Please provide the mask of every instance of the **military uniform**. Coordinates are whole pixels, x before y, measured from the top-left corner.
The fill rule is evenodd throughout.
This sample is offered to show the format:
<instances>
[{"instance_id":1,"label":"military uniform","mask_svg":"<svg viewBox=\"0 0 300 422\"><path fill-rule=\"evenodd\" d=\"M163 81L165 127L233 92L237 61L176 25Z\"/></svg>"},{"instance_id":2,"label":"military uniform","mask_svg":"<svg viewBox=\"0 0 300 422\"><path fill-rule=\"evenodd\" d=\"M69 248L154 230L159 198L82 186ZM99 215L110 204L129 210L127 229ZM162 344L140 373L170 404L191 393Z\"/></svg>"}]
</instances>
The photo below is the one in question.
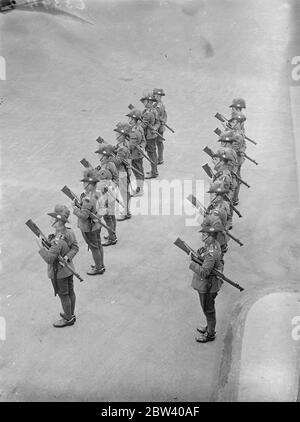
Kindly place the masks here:
<instances>
[{"instance_id":1,"label":"military uniform","mask_svg":"<svg viewBox=\"0 0 300 422\"><path fill-rule=\"evenodd\" d=\"M114 129L119 135L117 139L119 144L114 148L115 153L114 162L115 160L116 167L119 173L119 187L121 195L125 208L124 210L118 219L118 221L122 221L131 218L130 205L131 198L130 187L131 183L130 176L131 172L130 153L129 143L127 139L129 135L131 129L129 124L125 123L119 125L119 128Z\"/></svg>"},{"instance_id":2,"label":"military uniform","mask_svg":"<svg viewBox=\"0 0 300 422\"><path fill-rule=\"evenodd\" d=\"M68 261L69 266L75 271L74 265L72 261L74 257L78 252L79 248L74 231L71 229L63 226L57 233L49 236L47 241L51 242L51 246L48 250L43 246L38 252L48 265L48 276L52 282L54 290L54 294L60 297L61 302L64 313L60 315L64 318L63 319L53 324L56 327L62 327L75 324L76 318L74 314L76 298L73 286L73 273L67 267L59 265L58 257L61 256ZM56 205L53 213L49 213L50 216L55 219L55 223L61 220L64 224L67 223L70 212L66 206L60 205Z\"/></svg>"},{"instance_id":3,"label":"military uniform","mask_svg":"<svg viewBox=\"0 0 300 422\"><path fill-rule=\"evenodd\" d=\"M221 142L221 146L225 147L230 148L235 151L236 155L236 166L235 171L237 176L241 177L241 167L245 160L244 155L246 148L244 137L236 131L227 131L220 137L219 142ZM232 199L234 205L237 205L239 201L240 182L236 178L236 181Z\"/></svg>"},{"instance_id":4,"label":"military uniform","mask_svg":"<svg viewBox=\"0 0 300 422\"><path fill-rule=\"evenodd\" d=\"M134 196L140 196L143 194L144 178L145 178L144 173L143 160L144 156L140 150L145 148L146 144L146 140L143 127L142 126L139 119L142 115L140 111L136 109L132 109L126 116L130 119L129 123L131 127L129 142L130 153L131 157L132 170L136 179L137 188L135 192Z\"/></svg>"},{"instance_id":5,"label":"military uniform","mask_svg":"<svg viewBox=\"0 0 300 422\"><path fill-rule=\"evenodd\" d=\"M104 246L109 246L117 244L116 227L116 215L115 217L116 209L116 192L114 182L113 184L111 174L108 170L101 169L98 173L99 181L97 189L97 193L99 193L99 198L97 204L97 214L102 215L106 224L111 230L108 231L108 236L104 237L107 241L101 245Z\"/></svg>"},{"instance_id":6,"label":"military uniform","mask_svg":"<svg viewBox=\"0 0 300 422\"><path fill-rule=\"evenodd\" d=\"M146 145L145 149L147 153L150 160L152 161L151 166L151 170L150 174L145 178L156 178L158 175L157 165L158 159L156 150L156 146L157 134L145 124L146 123L150 124L153 128L157 131L160 126L157 110L149 103L155 101L151 93L145 95L141 98L141 102L146 101L145 109L142 112L142 118L144 122L146 122L141 125L143 126L146 140Z\"/></svg>"},{"instance_id":7,"label":"military uniform","mask_svg":"<svg viewBox=\"0 0 300 422\"><path fill-rule=\"evenodd\" d=\"M100 231L101 233L101 226L98 220L91 217L91 213L97 214L99 195L96 191L82 193L80 197L80 208L74 206L74 210L73 212L78 218L78 227L81 231L83 237L92 253L93 258L95 265L93 270L86 273L89 275L103 274L105 272L104 259L104 254L102 245ZM97 172L92 172L92 170L87 170L84 174L84 178L80 181L95 185L99 180L97 176Z\"/></svg>"},{"instance_id":8,"label":"military uniform","mask_svg":"<svg viewBox=\"0 0 300 422\"><path fill-rule=\"evenodd\" d=\"M167 121L167 113L164 105L160 97L165 95L164 91L161 89L154 88L153 93L153 94L156 98L158 102L154 103L154 107L157 111L160 124L158 128L158 132L163 136L164 135L165 127L162 123L166 123ZM158 164L162 164L164 160L163 154L164 150L164 141L158 136L157 135L156 144L157 146Z\"/></svg>"},{"instance_id":9,"label":"military uniform","mask_svg":"<svg viewBox=\"0 0 300 422\"><path fill-rule=\"evenodd\" d=\"M216 319L215 304L215 299L223 282L212 273L214 269L222 271L223 267L221 261L221 249L217 240L210 236L221 230L221 223L217 223L218 227L212 227L209 223L209 228L206 222L210 222L211 216L207 216L202 224L203 228L199 231L210 233L209 237L205 240L205 246L198 251L199 257L203 259L202 265L192 261L189 267L194 273L191 286L198 292L201 306L207 322L207 327L197 330L203 335L199 338L195 338L197 342L205 342L214 340L215 336Z\"/></svg>"}]
</instances>

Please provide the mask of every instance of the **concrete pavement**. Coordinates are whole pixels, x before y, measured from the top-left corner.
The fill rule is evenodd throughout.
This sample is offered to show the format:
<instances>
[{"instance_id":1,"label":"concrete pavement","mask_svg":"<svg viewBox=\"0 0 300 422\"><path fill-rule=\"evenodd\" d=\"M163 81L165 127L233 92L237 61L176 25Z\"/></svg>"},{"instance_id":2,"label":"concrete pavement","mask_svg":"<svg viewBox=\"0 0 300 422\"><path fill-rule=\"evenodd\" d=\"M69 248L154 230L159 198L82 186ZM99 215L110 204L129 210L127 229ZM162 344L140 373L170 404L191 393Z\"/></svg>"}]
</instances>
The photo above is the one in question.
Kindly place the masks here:
<instances>
[{"instance_id":1,"label":"concrete pavement","mask_svg":"<svg viewBox=\"0 0 300 422\"><path fill-rule=\"evenodd\" d=\"M2 160L2 252L1 313L7 320L7 340L0 342L1 400L17 401L32 400L142 400L199 401L232 397L229 393L233 358L240 356L243 324L239 327L233 326L233 319L243 315L262 294L276 291L284 280L288 287L298 291L299 257L299 220L295 153L288 86L285 71L289 32L290 12L283 1L249 1L246 8L238 1L214 1L206 2L192 14L183 9L183 2L87 2L87 10L79 13L93 17L96 23L92 25L66 16L38 11L17 11L1 16L1 32L6 35L0 51L7 61L7 81L1 84L1 95L8 100L1 106ZM241 211L244 217L235 221L234 231L245 243L243 249L232 243L226 259L226 274L247 288L247 296L226 285L217 299L218 335L213 344L201 345L194 342L195 328L201 317L198 299L189 286L192 274L188 271L186 260L172 244L178 234L196 248L201 245L195 228L185 226L185 216L138 216L118 226L119 245L107 251L105 258L108 270L102 278L86 278L85 283L76 284L78 323L70 329L55 332L51 324L58 316L59 304L46 277L46 270L36 251L34 241L23 224L30 216L46 230L49 223L46 215L55 203L64 200L59 190L65 183L80 191L81 166L78 161L84 157L95 164L94 141L99 134L111 142L113 125L126 113L128 103L138 104L139 95L146 87L163 87L167 93L166 102L170 125L175 127L176 134L167 136L165 165L160 169L160 178L168 180L204 178L200 166L208 160L201 151L206 144L215 148L217 120L212 117L218 111L228 116L230 100L239 94L247 99L247 134L259 142L257 148L249 144L248 153L261 163L256 167L248 163L244 165L244 177L252 187L241 191ZM75 262L78 271L84 275L91 259L77 230L81 251Z\"/></svg>"}]
</instances>

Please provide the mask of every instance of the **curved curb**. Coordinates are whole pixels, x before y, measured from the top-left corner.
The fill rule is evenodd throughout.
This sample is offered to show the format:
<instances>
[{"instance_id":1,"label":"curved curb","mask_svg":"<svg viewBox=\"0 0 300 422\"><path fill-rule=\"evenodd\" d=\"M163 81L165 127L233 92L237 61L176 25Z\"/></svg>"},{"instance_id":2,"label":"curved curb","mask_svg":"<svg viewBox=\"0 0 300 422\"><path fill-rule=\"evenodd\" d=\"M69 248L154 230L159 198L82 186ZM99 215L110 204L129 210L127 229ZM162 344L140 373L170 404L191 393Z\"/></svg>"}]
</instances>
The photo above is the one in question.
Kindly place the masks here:
<instances>
[{"instance_id":1,"label":"curved curb","mask_svg":"<svg viewBox=\"0 0 300 422\"><path fill-rule=\"evenodd\" d=\"M259 397L246 399L245 391L247 388L244 375L247 368L244 363L245 358L248 354L243 353L243 348L244 340L249 334L249 327L247 326L248 318L251 314L252 309L255 306L266 297L272 294L299 294L298 282L292 282L289 288L278 287L278 288L270 287L260 291L254 290L248 290L247 294L238 302L232 312L229 325L223 339L223 348L221 352L220 363L218 370L214 391L211 397L211 401L231 402L246 401L252 400L255 401L276 401L278 397L273 400L268 397L267 398ZM298 349L294 383L294 394L287 400L296 401L297 399L298 383L300 371L300 363L299 348L297 343ZM278 326L278 338L280 338L283 327ZM292 324L288 327L290 336L293 328ZM243 387L244 394L239 390ZM249 340L247 343L249 347Z\"/></svg>"}]
</instances>

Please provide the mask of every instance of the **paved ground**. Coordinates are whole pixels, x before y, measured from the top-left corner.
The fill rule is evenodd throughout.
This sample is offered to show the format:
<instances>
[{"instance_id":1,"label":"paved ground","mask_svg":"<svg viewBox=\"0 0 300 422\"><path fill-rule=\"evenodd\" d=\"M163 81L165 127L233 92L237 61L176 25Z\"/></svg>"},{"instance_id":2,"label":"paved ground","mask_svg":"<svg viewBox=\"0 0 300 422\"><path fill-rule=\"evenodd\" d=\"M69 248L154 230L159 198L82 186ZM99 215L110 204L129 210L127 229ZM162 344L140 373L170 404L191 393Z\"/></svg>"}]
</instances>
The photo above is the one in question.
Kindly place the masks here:
<instances>
[{"instance_id":1,"label":"paved ground","mask_svg":"<svg viewBox=\"0 0 300 422\"><path fill-rule=\"evenodd\" d=\"M86 1L86 9L76 13L96 23L91 24L64 14L44 12L42 8L12 12L1 16L2 54L7 60L7 81L1 81L1 96L7 100L1 107L2 159L2 242L1 314L7 322L6 341L0 341L0 380L1 400L17 401L32 400L171 400L213 400L220 386L226 390L231 361L240 354L234 349L236 332L228 336L233 318L243 306L265 294L282 288L299 291L298 281L300 248L296 166L287 73L289 26L292 16L289 4L282 0L249 0L246 6L238 1L182 2L130 1ZM166 103L170 124L177 130L175 135L168 135L166 143L166 163L159 175L166 180L203 178L200 165L208 161L201 151L205 145L216 146L213 130L217 125L214 112L229 114L227 106L233 97L240 95L247 99L247 133L259 142L257 148L249 144L248 153L260 163L258 167L245 163L244 177L252 187L249 191L242 188L240 209L244 217L235 223L234 233L246 243L243 249L232 243L226 261L226 273L248 290L242 294L226 285L218 298L218 338L213 344L199 345L194 342L195 328L201 317L197 296L189 287L191 278L186 259L172 244L178 235L196 247L201 246L195 228L185 226L185 216L138 216L118 226L119 244L105 253L107 271L103 277L87 278L83 284L76 283L78 323L70 329L56 330L51 325L58 315L59 304L52 291L33 239L23 223L31 217L46 230L49 221L45 215L56 203L65 200L59 190L65 183L80 191L81 166L78 161L84 157L95 163L95 139L99 134L108 140L113 140L112 127L125 115L129 101L137 105L142 90L155 86L162 87L167 91ZM74 263L82 275L91 263L91 259L78 232L81 250Z\"/></svg>"}]
</instances>

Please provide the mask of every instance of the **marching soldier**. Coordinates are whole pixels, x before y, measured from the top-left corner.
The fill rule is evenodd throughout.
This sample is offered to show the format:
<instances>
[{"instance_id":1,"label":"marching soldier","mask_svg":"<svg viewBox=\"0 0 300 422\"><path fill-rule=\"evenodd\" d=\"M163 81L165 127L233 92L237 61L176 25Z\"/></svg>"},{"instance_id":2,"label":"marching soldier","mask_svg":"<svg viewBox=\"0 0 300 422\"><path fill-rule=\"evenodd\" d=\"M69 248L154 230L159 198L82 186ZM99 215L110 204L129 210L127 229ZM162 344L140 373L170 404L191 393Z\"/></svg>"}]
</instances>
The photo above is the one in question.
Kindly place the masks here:
<instances>
[{"instance_id":1,"label":"marching soldier","mask_svg":"<svg viewBox=\"0 0 300 422\"><path fill-rule=\"evenodd\" d=\"M156 145L157 135L153 130L148 127L146 123L150 124L156 131L160 128L160 124L157 111L152 104L157 101L151 93L147 93L139 100L144 104L145 108L142 113L142 117L145 123L143 126L145 134L146 142L146 151L150 160L152 161L151 166L151 172L148 172L145 179L157 178L158 176L157 164L158 160L156 149Z\"/></svg>"},{"instance_id":2,"label":"marching soldier","mask_svg":"<svg viewBox=\"0 0 300 422\"><path fill-rule=\"evenodd\" d=\"M96 186L99 181L97 170L89 169L84 171L84 175L81 181L83 183L84 191L80 197L81 202L80 204L80 208L73 202L73 212L78 218L78 227L81 231L83 237L92 253L93 258L95 265L91 265L92 269L86 273L89 275L101 275L105 272L103 248L101 242L101 226L98 220L92 218L90 213L97 214L99 195L96 190Z\"/></svg>"},{"instance_id":3,"label":"marching soldier","mask_svg":"<svg viewBox=\"0 0 300 422\"><path fill-rule=\"evenodd\" d=\"M115 155L114 160L117 169L119 173L119 187L121 195L123 199L123 203L125 207L125 211L121 213L119 218L116 220L123 221L129 219L132 217L130 210L130 206L131 196L130 190L131 182L130 177L131 173L130 154L129 142L128 139L130 134L131 128L128 123L120 123L114 130L117 134L117 145L114 149Z\"/></svg>"},{"instance_id":4,"label":"marching soldier","mask_svg":"<svg viewBox=\"0 0 300 422\"><path fill-rule=\"evenodd\" d=\"M132 169L136 179L137 188L133 196L141 196L145 193L143 191L144 183L144 178L143 155L141 151L137 147L144 149L146 145L146 141L143 128L140 123L141 111L136 109L133 109L126 115L129 119L129 124L131 127L129 143L131 157Z\"/></svg>"},{"instance_id":5,"label":"marching soldier","mask_svg":"<svg viewBox=\"0 0 300 422\"><path fill-rule=\"evenodd\" d=\"M158 132L163 136L165 129L164 123L168 122L167 121L167 115L165 107L162 101L162 96L166 96L163 89L154 88L153 91L153 95L156 101L156 103L154 103L154 107L157 111L158 113L158 117L160 124L159 129L158 127ZM158 136L156 140L158 159L158 165L162 165L164 161L163 157L164 147L164 141Z\"/></svg>"},{"instance_id":6,"label":"marching soldier","mask_svg":"<svg viewBox=\"0 0 300 422\"><path fill-rule=\"evenodd\" d=\"M54 289L54 294L59 296L63 311L60 315L63 318L53 324L53 326L57 328L73 325L76 320L75 313L75 306L76 298L73 286L73 274L68 268L60 266L58 263L58 257L59 255L65 258L73 270L75 270L74 265L72 261L75 255L78 253L79 249L75 234L73 230L65 226L65 224L70 222L68 220L70 213L69 209L63 205L56 205L53 212L47 214L52 218L52 226L56 232L48 237L48 239L51 243L51 247L47 250L43 245L43 243L38 241L40 248L39 253L48 265L48 275L52 282Z\"/></svg>"},{"instance_id":7,"label":"marching soldier","mask_svg":"<svg viewBox=\"0 0 300 422\"><path fill-rule=\"evenodd\" d=\"M197 328L197 330L201 335L195 338L197 342L204 343L215 340L216 315L215 306L215 299L222 285L222 281L211 273L215 269L222 271L223 267L221 261L221 249L217 239L216 241L217 234L223 230L222 224L219 218L214 216L208 216L203 220L201 232L202 232L202 239L204 243L204 247L200 248L198 251L199 256L204 259L202 266L192 260L189 267L194 273L191 286L198 292L201 306L207 322L206 326Z\"/></svg>"}]
</instances>

